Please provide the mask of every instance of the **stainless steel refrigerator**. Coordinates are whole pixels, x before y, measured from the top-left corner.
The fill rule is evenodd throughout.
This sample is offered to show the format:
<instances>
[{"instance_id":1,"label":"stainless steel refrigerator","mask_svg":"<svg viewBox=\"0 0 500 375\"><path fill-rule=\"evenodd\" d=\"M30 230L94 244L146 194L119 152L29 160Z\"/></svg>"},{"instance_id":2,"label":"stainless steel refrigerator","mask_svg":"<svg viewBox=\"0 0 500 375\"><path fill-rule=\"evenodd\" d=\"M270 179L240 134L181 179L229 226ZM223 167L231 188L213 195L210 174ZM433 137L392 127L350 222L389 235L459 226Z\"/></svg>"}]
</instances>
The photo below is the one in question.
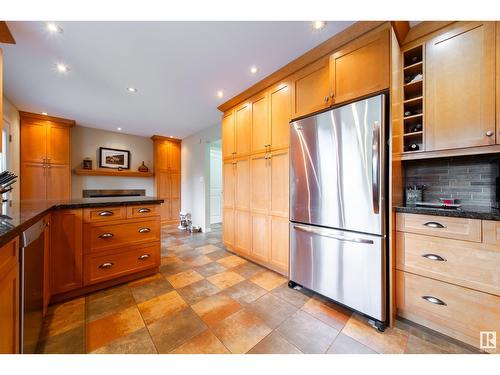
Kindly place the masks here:
<instances>
[{"instance_id":1,"label":"stainless steel refrigerator","mask_svg":"<svg viewBox=\"0 0 500 375\"><path fill-rule=\"evenodd\" d=\"M386 188L387 182L385 118L386 95L378 95L291 122L290 171L290 286L297 284L314 291L372 318L378 330L384 330L386 318L386 218Z\"/></svg>"}]
</instances>

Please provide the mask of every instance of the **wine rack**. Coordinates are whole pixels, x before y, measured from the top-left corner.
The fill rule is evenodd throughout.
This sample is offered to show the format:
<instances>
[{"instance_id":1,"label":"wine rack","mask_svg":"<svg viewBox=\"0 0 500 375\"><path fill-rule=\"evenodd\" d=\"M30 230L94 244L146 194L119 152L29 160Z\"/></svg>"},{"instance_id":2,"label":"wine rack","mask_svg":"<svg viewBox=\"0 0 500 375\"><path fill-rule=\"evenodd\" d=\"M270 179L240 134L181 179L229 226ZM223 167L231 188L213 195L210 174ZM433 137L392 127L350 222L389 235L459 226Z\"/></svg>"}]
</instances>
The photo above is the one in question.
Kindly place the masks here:
<instances>
[{"instance_id":1,"label":"wine rack","mask_svg":"<svg viewBox=\"0 0 500 375\"><path fill-rule=\"evenodd\" d=\"M424 49L423 45L419 45L407 50L403 51L403 152L414 152L423 151L424 145Z\"/></svg>"}]
</instances>

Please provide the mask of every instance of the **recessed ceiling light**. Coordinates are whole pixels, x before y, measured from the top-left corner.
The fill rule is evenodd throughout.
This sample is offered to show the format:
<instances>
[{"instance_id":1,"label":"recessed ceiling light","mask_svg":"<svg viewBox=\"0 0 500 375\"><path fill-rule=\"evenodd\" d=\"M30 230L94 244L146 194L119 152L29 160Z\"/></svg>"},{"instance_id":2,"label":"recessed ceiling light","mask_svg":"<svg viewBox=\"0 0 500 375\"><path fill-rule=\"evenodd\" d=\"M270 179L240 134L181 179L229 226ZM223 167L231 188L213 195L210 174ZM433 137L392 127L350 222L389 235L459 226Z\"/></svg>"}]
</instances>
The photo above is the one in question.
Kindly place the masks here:
<instances>
[{"instance_id":1,"label":"recessed ceiling light","mask_svg":"<svg viewBox=\"0 0 500 375\"><path fill-rule=\"evenodd\" d=\"M169 136L171 138L175 138L173 136Z\"/></svg>"},{"instance_id":2,"label":"recessed ceiling light","mask_svg":"<svg viewBox=\"0 0 500 375\"><path fill-rule=\"evenodd\" d=\"M69 72L70 70L70 68L66 65L62 63L57 63L56 66L57 71L60 73L64 74Z\"/></svg>"},{"instance_id":3,"label":"recessed ceiling light","mask_svg":"<svg viewBox=\"0 0 500 375\"><path fill-rule=\"evenodd\" d=\"M117 127L118 132L119 131L122 131L122 128L121 127Z\"/></svg>"},{"instance_id":4,"label":"recessed ceiling light","mask_svg":"<svg viewBox=\"0 0 500 375\"><path fill-rule=\"evenodd\" d=\"M222 98L224 95L223 91L221 90L220 89L217 93L217 96L220 98Z\"/></svg>"},{"instance_id":5,"label":"recessed ceiling light","mask_svg":"<svg viewBox=\"0 0 500 375\"><path fill-rule=\"evenodd\" d=\"M254 74L258 72L258 68L256 66L252 66L250 69L250 71L253 75Z\"/></svg>"},{"instance_id":6,"label":"recessed ceiling light","mask_svg":"<svg viewBox=\"0 0 500 375\"><path fill-rule=\"evenodd\" d=\"M42 112L41 114L46 116L49 114L47 112Z\"/></svg>"},{"instance_id":7,"label":"recessed ceiling light","mask_svg":"<svg viewBox=\"0 0 500 375\"><path fill-rule=\"evenodd\" d=\"M323 29L326 25L326 22L324 21L313 21L313 27L315 30L319 30Z\"/></svg>"},{"instance_id":8,"label":"recessed ceiling light","mask_svg":"<svg viewBox=\"0 0 500 375\"><path fill-rule=\"evenodd\" d=\"M50 33L62 33L63 31L63 29L56 24L52 22L48 22L46 25L47 29Z\"/></svg>"},{"instance_id":9,"label":"recessed ceiling light","mask_svg":"<svg viewBox=\"0 0 500 375\"><path fill-rule=\"evenodd\" d=\"M137 89L133 87L128 87L127 90L128 92L135 93L137 92Z\"/></svg>"}]
</instances>

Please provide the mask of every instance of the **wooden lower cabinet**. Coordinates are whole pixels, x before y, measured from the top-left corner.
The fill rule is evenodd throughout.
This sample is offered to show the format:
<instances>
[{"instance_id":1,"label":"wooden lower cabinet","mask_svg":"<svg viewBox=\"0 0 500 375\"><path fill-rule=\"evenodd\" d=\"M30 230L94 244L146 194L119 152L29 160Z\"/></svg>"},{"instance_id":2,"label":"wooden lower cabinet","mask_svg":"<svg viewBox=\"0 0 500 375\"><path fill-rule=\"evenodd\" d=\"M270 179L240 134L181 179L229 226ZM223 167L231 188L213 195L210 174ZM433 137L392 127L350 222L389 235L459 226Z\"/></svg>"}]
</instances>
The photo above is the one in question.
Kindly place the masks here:
<instances>
[{"instance_id":1,"label":"wooden lower cabinet","mask_svg":"<svg viewBox=\"0 0 500 375\"><path fill-rule=\"evenodd\" d=\"M18 237L0 248L0 354L15 354L19 352L19 308L20 288L19 257L19 244Z\"/></svg>"},{"instance_id":2,"label":"wooden lower cabinet","mask_svg":"<svg viewBox=\"0 0 500 375\"><path fill-rule=\"evenodd\" d=\"M269 263L276 269L287 275L288 275L289 265L289 222L288 218L274 216L270 216L270 242Z\"/></svg>"},{"instance_id":3,"label":"wooden lower cabinet","mask_svg":"<svg viewBox=\"0 0 500 375\"><path fill-rule=\"evenodd\" d=\"M251 256L255 259L265 263L269 262L269 243L270 237L269 216L265 214L252 213L251 234L252 243L251 246Z\"/></svg>"},{"instance_id":4,"label":"wooden lower cabinet","mask_svg":"<svg viewBox=\"0 0 500 375\"><path fill-rule=\"evenodd\" d=\"M223 243L230 248L233 248L235 243L235 213L234 209L230 208L223 208L223 216L222 237Z\"/></svg>"},{"instance_id":5,"label":"wooden lower cabinet","mask_svg":"<svg viewBox=\"0 0 500 375\"><path fill-rule=\"evenodd\" d=\"M245 211L235 210L235 224L234 247L235 251L241 254L246 255L250 254L251 250L251 243L252 239L251 230L251 217L249 211Z\"/></svg>"}]
</instances>

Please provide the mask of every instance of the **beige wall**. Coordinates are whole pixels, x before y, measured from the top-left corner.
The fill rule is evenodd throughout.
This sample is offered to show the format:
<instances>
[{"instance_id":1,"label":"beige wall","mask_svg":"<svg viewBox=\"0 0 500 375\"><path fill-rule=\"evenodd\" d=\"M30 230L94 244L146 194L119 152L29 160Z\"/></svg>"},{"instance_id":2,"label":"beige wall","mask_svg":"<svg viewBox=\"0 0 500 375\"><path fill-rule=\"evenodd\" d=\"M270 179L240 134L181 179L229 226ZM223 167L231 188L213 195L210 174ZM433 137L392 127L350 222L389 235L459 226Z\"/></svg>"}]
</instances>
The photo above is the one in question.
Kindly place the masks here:
<instances>
[{"instance_id":1,"label":"beige wall","mask_svg":"<svg viewBox=\"0 0 500 375\"><path fill-rule=\"evenodd\" d=\"M20 170L20 118L18 110L4 95L3 100L3 125L6 126L10 126L10 133L12 140L9 144L8 154L6 155L7 165L6 169L14 173L19 176ZM13 191L8 199L19 200L20 192L19 181L13 185Z\"/></svg>"},{"instance_id":2,"label":"beige wall","mask_svg":"<svg viewBox=\"0 0 500 375\"><path fill-rule=\"evenodd\" d=\"M80 168L84 158L88 157L92 159L94 168L98 167L98 153L99 147L107 147L119 149L130 150L131 171L137 171L138 166L143 162L153 171L153 143L150 138L125 134L78 126L72 128L72 169ZM72 173L72 198L82 198L82 189L146 189L146 195L150 196L154 196L153 185L154 181L153 177L147 178L115 177L103 176L78 176Z\"/></svg>"}]
</instances>

